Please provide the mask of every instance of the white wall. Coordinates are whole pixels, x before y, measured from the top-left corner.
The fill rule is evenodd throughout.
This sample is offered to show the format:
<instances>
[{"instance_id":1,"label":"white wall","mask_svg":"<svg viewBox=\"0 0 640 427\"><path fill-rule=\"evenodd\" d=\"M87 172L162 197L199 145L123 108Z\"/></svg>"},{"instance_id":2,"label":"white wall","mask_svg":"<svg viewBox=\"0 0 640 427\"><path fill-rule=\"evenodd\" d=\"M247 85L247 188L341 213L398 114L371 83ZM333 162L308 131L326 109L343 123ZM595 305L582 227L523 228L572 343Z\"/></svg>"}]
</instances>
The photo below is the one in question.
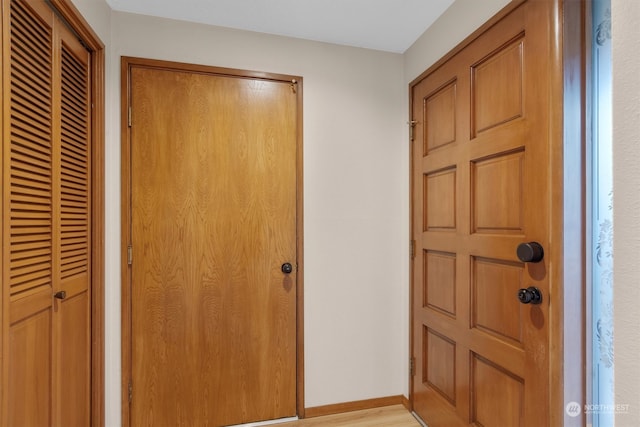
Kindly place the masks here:
<instances>
[{"instance_id":1,"label":"white wall","mask_svg":"<svg viewBox=\"0 0 640 427\"><path fill-rule=\"evenodd\" d=\"M111 10L105 0L73 0L72 3L78 10L101 40L106 46L110 44L111 24Z\"/></svg>"},{"instance_id":2,"label":"white wall","mask_svg":"<svg viewBox=\"0 0 640 427\"><path fill-rule=\"evenodd\" d=\"M456 0L437 21L428 28L425 32L404 54L404 73L406 86L428 68L488 20L507 4L511 0Z\"/></svg>"},{"instance_id":3,"label":"white wall","mask_svg":"<svg viewBox=\"0 0 640 427\"><path fill-rule=\"evenodd\" d=\"M640 311L638 307L640 300L640 263L637 258L640 251L640 145L640 59L638 53L640 46L640 2L633 0L612 0L613 94L614 226L614 349L615 371L615 400L617 404L629 405L629 413L621 413L616 416L616 427L640 425Z\"/></svg>"}]
</instances>

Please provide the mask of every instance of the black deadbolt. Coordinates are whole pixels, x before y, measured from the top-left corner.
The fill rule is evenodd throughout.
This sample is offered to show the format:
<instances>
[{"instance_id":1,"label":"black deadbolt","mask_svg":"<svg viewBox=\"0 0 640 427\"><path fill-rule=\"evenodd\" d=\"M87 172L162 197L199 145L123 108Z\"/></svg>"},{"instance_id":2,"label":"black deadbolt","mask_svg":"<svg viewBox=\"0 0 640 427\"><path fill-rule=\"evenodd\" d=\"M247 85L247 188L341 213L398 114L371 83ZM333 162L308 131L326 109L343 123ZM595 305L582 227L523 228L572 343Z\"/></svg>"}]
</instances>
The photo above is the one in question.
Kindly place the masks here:
<instances>
[{"instance_id":1,"label":"black deadbolt","mask_svg":"<svg viewBox=\"0 0 640 427\"><path fill-rule=\"evenodd\" d=\"M534 287L530 287L526 289L520 289L518 292L518 298L521 303L526 304L540 304L542 301L542 293L538 288Z\"/></svg>"},{"instance_id":2,"label":"black deadbolt","mask_svg":"<svg viewBox=\"0 0 640 427\"><path fill-rule=\"evenodd\" d=\"M281 271L286 274L290 274L293 270L293 267L291 263L283 263L281 267Z\"/></svg>"},{"instance_id":3,"label":"black deadbolt","mask_svg":"<svg viewBox=\"0 0 640 427\"><path fill-rule=\"evenodd\" d=\"M527 243L521 243L517 248L517 257L523 262L530 262L535 263L539 262L543 259L544 255L544 251L542 245L537 242L529 242Z\"/></svg>"}]
</instances>

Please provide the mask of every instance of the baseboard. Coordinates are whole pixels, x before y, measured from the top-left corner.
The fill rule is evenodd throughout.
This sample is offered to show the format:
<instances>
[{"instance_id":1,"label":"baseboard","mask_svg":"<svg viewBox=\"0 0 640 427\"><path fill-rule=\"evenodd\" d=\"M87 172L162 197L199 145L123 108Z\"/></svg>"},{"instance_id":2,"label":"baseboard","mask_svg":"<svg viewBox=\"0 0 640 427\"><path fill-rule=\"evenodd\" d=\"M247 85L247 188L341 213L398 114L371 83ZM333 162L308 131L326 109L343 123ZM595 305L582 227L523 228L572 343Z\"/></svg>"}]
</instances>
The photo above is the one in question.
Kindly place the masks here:
<instances>
[{"instance_id":1,"label":"baseboard","mask_svg":"<svg viewBox=\"0 0 640 427\"><path fill-rule=\"evenodd\" d=\"M321 416L330 415L361 410L401 404L408 409L409 407L409 400L403 395L399 395L395 396L391 396L357 401L341 403L308 408L305 408L305 418L312 418Z\"/></svg>"},{"instance_id":2,"label":"baseboard","mask_svg":"<svg viewBox=\"0 0 640 427\"><path fill-rule=\"evenodd\" d=\"M412 411L412 407L409 399L403 395L401 397L402 401L402 405L409 411L411 412Z\"/></svg>"}]
</instances>

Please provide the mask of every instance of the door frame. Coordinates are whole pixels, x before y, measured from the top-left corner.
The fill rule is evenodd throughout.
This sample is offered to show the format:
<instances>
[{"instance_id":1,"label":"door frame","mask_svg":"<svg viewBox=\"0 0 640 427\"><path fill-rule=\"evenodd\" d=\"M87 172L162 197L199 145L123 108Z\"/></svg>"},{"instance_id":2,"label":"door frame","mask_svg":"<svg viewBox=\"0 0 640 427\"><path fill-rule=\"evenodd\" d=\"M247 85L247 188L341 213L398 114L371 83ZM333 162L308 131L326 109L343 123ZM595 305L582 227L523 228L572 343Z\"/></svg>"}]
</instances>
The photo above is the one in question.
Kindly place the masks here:
<instances>
[{"instance_id":1,"label":"door frame","mask_svg":"<svg viewBox=\"0 0 640 427\"><path fill-rule=\"evenodd\" d=\"M550 393L548 397L550 410L550 425L581 426L587 421L583 411L579 416L571 417L564 411L568 402L577 402L583 407L586 402L586 343L585 339L586 301L586 250L585 241L586 207L585 155L586 125L586 23L590 1L572 0L547 0L553 2L553 25L554 37L558 42L550 53L556 74L552 82L552 90L562 94L563 103L551 112L550 137L563 142L551 146L551 156L553 203L562 206L550 219L550 235L559 236L562 253L552 254L552 263L560 267L551 272L550 292L553 296L549 309ZM414 357L415 351L413 318L414 288L415 284L413 273L417 255L414 250L414 160L413 132L410 132L410 166L409 170L410 190L410 245L412 249L409 264L410 273L409 342L410 365L409 380L409 407L413 411L414 395ZM503 18L528 0L513 0L505 7L417 77L409 83L409 112L413 111L414 87ZM410 112L409 125L413 126L419 118L412 117ZM571 174L565 174L565 170L572 170Z\"/></svg>"},{"instance_id":2,"label":"door frame","mask_svg":"<svg viewBox=\"0 0 640 427\"><path fill-rule=\"evenodd\" d=\"M130 427L130 391L129 386L132 376L132 366L131 355L132 351L131 314L132 295L131 290L131 270L128 261L128 247L131 240L131 187L130 176L131 168L129 120L130 91L130 68L135 67L146 67L177 71L193 72L238 78L256 79L290 83L297 96L296 121L297 126L296 185L296 252L297 258L296 309L296 405L298 418L305 418L304 397L304 297L303 290L304 268L303 245L303 94L302 77L282 74L219 67L124 56L121 59L121 211L121 311L122 327L121 346L122 374L121 381L122 423L123 427Z\"/></svg>"},{"instance_id":3,"label":"door frame","mask_svg":"<svg viewBox=\"0 0 640 427\"><path fill-rule=\"evenodd\" d=\"M90 93L92 106L90 126L91 146L91 228L90 267L91 273L90 282L91 290L90 313L91 352L90 373L90 418L92 427L100 427L104 426L104 311L104 230L105 226L104 211L104 182L105 100L105 46L89 24L70 0L47 0L47 2L77 36L90 55ZM4 14L8 8L3 13L2 32L4 37L9 26ZM2 345L6 345L6 337L2 338ZM5 75L3 85L7 84ZM6 58L5 51L2 58ZM0 396L5 402L4 396Z\"/></svg>"}]
</instances>

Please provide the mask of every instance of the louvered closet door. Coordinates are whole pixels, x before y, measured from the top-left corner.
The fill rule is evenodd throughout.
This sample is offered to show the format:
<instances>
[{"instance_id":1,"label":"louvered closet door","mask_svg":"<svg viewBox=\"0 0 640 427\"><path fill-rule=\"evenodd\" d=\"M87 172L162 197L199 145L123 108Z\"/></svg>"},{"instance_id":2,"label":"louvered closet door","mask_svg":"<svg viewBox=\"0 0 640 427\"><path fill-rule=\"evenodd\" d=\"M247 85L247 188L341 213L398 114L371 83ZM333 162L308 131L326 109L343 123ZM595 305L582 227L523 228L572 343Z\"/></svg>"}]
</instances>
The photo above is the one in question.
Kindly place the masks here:
<instances>
[{"instance_id":1,"label":"louvered closet door","mask_svg":"<svg viewBox=\"0 0 640 427\"><path fill-rule=\"evenodd\" d=\"M59 175L56 180L56 206L59 224L55 252L56 279L54 292L64 291L67 296L59 301L56 322L58 342L57 364L59 371L58 406L61 426L89 426L90 388L90 288L89 252L90 244L90 192L89 83L88 52L65 27L59 26L60 33L59 46L60 91L59 132L56 136L56 152L59 156Z\"/></svg>"},{"instance_id":2,"label":"louvered closet door","mask_svg":"<svg viewBox=\"0 0 640 427\"><path fill-rule=\"evenodd\" d=\"M3 307L9 314L3 318L3 405L2 424L9 426L89 426L90 356L90 252L89 113L88 54L43 1L15 0L10 2L10 63L3 68L10 73L10 122L3 139L3 239Z\"/></svg>"},{"instance_id":3,"label":"louvered closet door","mask_svg":"<svg viewBox=\"0 0 640 427\"><path fill-rule=\"evenodd\" d=\"M9 261L2 272L9 275L8 301L9 320L8 343L8 386L3 392L8 398L8 426L50 426L53 419L52 384L54 373L51 356L53 348L53 241L54 237L53 186L53 133L52 76L53 14L41 1L31 3L11 1L11 49L10 148L9 159L3 163L9 170L9 181L4 184L5 217L3 234Z\"/></svg>"}]
</instances>

